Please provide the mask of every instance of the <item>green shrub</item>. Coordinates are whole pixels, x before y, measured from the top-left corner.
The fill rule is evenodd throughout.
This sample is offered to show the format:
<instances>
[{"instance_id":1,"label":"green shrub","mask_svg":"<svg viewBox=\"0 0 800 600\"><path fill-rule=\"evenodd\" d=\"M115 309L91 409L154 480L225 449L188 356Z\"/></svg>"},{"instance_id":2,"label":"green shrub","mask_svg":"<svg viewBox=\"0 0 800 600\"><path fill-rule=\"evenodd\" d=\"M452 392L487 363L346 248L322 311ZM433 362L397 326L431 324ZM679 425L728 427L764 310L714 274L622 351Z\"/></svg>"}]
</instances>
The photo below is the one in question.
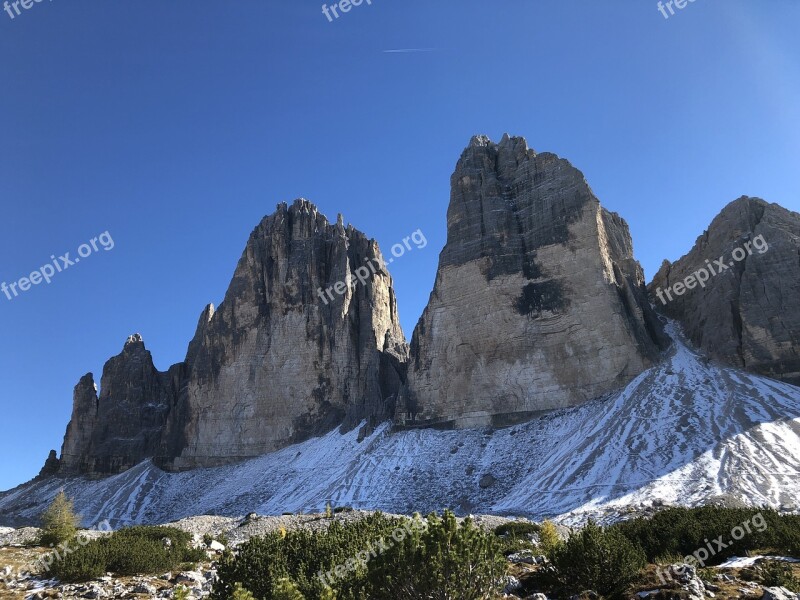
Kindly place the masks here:
<instances>
[{"instance_id":1,"label":"green shrub","mask_svg":"<svg viewBox=\"0 0 800 600\"><path fill-rule=\"evenodd\" d=\"M641 546L651 562L661 555L670 554L684 557L708 547L710 542L714 551L705 562L709 564L717 564L734 555L742 555L750 550L766 550L782 553L796 553L800 548L800 515L779 515L775 510L750 508L739 509L710 506L689 509L676 507L660 511L650 518L638 518L612 526L635 544ZM724 543L733 542L725 548L719 548L712 542L721 536ZM732 532L738 528L741 539L733 540Z\"/></svg>"},{"instance_id":2,"label":"green shrub","mask_svg":"<svg viewBox=\"0 0 800 600\"><path fill-rule=\"evenodd\" d=\"M446 510L441 518L434 514L428 516L426 521L427 527L415 526L407 535L394 537L394 545L368 564L368 578L369 592L364 596L376 600L394 600L398 598L481 600L491 597L492 592L498 589L506 568L497 538L474 525L468 518L459 526L453 513Z\"/></svg>"},{"instance_id":3,"label":"green shrub","mask_svg":"<svg viewBox=\"0 0 800 600\"><path fill-rule=\"evenodd\" d=\"M604 596L611 597L621 597L627 585L634 581L646 564L645 553L614 528L604 529L590 520L586 526L569 537L553 554L553 562L563 583L574 592L579 593L586 590L593 590Z\"/></svg>"},{"instance_id":4,"label":"green shrub","mask_svg":"<svg viewBox=\"0 0 800 600\"><path fill-rule=\"evenodd\" d=\"M509 537L527 539L533 534L538 534L540 530L540 526L534 523L526 522L519 522L514 521L505 523L495 528L495 534L500 537Z\"/></svg>"},{"instance_id":5,"label":"green shrub","mask_svg":"<svg viewBox=\"0 0 800 600\"><path fill-rule=\"evenodd\" d=\"M245 588L243 587L241 583L236 583L232 595L232 600L256 600L255 596ZM291 595L286 599L291 600ZM303 600L301 595L298 600Z\"/></svg>"},{"instance_id":6,"label":"green shrub","mask_svg":"<svg viewBox=\"0 0 800 600\"><path fill-rule=\"evenodd\" d=\"M53 575L63 581L83 581L96 578L108 571L120 575L152 574L172 570L186 562L195 562L205 558L205 551L189 548L190 534L175 528L140 526L120 530L107 537L89 541L53 563L51 569Z\"/></svg>"},{"instance_id":7,"label":"green shrub","mask_svg":"<svg viewBox=\"0 0 800 600\"><path fill-rule=\"evenodd\" d=\"M213 596L214 600L227 600L233 597L235 583L240 582L260 600L274 600L277 586L282 579L289 578L308 600L332 599L345 600L359 600L364 597L359 591L363 589L367 569L348 570L344 577L336 577L335 585L336 596L331 596L330 586L319 575L333 570L336 566L343 565L382 538L389 539L393 530L401 526L406 520L386 517L378 512L359 520L347 523L335 521L326 529L318 531L298 530L288 531L283 534L277 532L261 537L252 538L240 546L236 554L228 553L223 556L218 566L218 579L214 585Z\"/></svg>"},{"instance_id":8,"label":"green shrub","mask_svg":"<svg viewBox=\"0 0 800 600\"><path fill-rule=\"evenodd\" d=\"M75 538L81 519L75 512L73 501L68 498L62 489L41 516L42 528L40 543L45 546L56 546Z\"/></svg>"},{"instance_id":9,"label":"green shrub","mask_svg":"<svg viewBox=\"0 0 800 600\"><path fill-rule=\"evenodd\" d=\"M757 569L761 582L764 587L784 587L793 592L800 592L800 580L794 576L791 565L782 561L769 561L761 565Z\"/></svg>"},{"instance_id":10,"label":"green shrub","mask_svg":"<svg viewBox=\"0 0 800 600\"><path fill-rule=\"evenodd\" d=\"M65 556L60 560L54 561L46 576L53 576L65 582L74 582L92 580L103 576L107 571L106 567L107 561L107 547L99 540L90 542L73 553Z\"/></svg>"},{"instance_id":11,"label":"green shrub","mask_svg":"<svg viewBox=\"0 0 800 600\"><path fill-rule=\"evenodd\" d=\"M505 571L505 563L498 550L499 543L496 537L478 528L469 519L459 527L452 513L446 512L441 519L433 514L426 520L415 520L388 518L378 513L349 523L333 522L327 530L314 531L298 530L251 539L240 546L237 554L227 553L218 564L218 579L214 586L214 600L227 600L234 597L236 583L240 583L261 600L292 598L291 594L311 600L377 600L403 598L455 598L469 600L487 598L490 591L496 588Z\"/></svg>"},{"instance_id":12,"label":"green shrub","mask_svg":"<svg viewBox=\"0 0 800 600\"><path fill-rule=\"evenodd\" d=\"M296 585L289 578L285 578L278 581L273 596L273 600L305 600L305 598ZM235 594L234 597L236 599Z\"/></svg>"}]
</instances>

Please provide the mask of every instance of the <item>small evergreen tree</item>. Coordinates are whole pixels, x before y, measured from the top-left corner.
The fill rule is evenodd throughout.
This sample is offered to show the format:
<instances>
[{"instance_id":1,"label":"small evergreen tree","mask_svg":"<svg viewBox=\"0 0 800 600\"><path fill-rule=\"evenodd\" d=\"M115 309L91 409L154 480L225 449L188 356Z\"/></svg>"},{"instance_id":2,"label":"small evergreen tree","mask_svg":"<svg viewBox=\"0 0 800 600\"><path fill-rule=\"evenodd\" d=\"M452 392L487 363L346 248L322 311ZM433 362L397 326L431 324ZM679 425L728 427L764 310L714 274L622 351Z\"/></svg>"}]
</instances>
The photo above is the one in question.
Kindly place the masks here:
<instances>
[{"instance_id":1,"label":"small evergreen tree","mask_svg":"<svg viewBox=\"0 0 800 600\"><path fill-rule=\"evenodd\" d=\"M68 498L62 489L41 516L42 532L40 540L43 545L57 545L72 540L76 535L81 519L75 512L73 501Z\"/></svg>"},{"instance_id":2,"label":"small evergreen tree","mask_svg":"<svg viewBox=\"0 0 800 600\"><path fill-rule=\"evenodd\" d=\"M550 521L546 519L541 525L539 533L539 547L541 552L547 557L552 560L553 555L561 546L563 542L554 524Z\"/></svg>"}]
</instances>

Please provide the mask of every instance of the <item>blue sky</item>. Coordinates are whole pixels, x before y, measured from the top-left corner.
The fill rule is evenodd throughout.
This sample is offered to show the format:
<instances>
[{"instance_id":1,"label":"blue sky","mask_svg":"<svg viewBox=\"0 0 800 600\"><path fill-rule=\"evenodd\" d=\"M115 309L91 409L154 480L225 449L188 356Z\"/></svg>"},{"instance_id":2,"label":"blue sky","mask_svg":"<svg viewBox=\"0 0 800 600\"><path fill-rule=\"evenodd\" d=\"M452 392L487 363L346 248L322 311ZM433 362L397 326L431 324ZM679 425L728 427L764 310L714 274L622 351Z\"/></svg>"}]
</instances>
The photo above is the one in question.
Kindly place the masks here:
<instances>
[{"instance_id":1,"label":"blue sky","mask_svg":"<svg viewBox=\"0 0 800 600\"><path fill-rule=\"evenodd\" d=\"M546 0L372 0L329 23L318 1L56 0L34 4L13 19L0 11L0 150L0 258L0 281L12 282L107 231L115 243L10 301L0 294L0 457L0 490L35 476L51 448L59 448L70 413L73 385L89 370L99 378L105 360L120 351L127 335L140 331L161 370L182 359L204 304L221 300L251 229L280 202L306 196L333 220L337 213L387 248L420 227L429 241L427 248L408 253L392 265L403 326L409 337L431 291L439 252L444 244L450 173L473 133L524 135L533 149L558 153L582 170L603 204L627 219L648 280L664 258L679 258L725 204L747 193L800 211L800 69L799 4L794 0L697 0L666 20L651 0L580 1ZM417 47L426 52L384 52Z\"/></svg>"}]
</instances>

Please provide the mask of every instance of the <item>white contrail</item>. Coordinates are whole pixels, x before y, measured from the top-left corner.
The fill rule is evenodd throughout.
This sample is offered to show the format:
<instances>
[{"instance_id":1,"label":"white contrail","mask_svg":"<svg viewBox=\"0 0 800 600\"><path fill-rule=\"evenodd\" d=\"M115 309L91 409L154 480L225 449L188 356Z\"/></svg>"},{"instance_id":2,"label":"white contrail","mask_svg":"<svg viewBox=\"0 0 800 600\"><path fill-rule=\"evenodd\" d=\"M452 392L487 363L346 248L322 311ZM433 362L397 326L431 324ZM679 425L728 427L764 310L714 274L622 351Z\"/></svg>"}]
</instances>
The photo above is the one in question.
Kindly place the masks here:
<instances>
[{"instance_id":1,"label":"white contrail","mask_svg":"<svg viewBox=\"0 0 800 600\"><path fill-rule=\"evenodd\" d=\"M403 53L424 52L428 52L435 51L435 48L410 48L408 49L398 49L384 50L383 53Z\"/></svg>"}]
</instances>

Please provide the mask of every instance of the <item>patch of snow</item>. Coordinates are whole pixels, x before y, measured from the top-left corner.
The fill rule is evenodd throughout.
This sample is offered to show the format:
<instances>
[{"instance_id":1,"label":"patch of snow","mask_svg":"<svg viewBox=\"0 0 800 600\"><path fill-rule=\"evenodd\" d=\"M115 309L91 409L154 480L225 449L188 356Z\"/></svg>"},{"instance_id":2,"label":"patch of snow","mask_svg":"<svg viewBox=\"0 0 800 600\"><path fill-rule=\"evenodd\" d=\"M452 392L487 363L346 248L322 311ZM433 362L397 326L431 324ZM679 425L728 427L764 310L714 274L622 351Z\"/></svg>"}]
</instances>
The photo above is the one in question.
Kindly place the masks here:
<instances>
[{"instance_id":1,"label":"patch of snow","mask_svg":"<svg viewBox=\"0 0 800 600\"><path fill-rule=\"evenodd\" d=\"M768 556L756 555L758 556L742 557L732 557L723 563L715 567L721 569L734 568L738 569L752 566L762 559L793 563L798 563L800 560L791 557L773 556Z\"/></svg>"}]
</instances>

